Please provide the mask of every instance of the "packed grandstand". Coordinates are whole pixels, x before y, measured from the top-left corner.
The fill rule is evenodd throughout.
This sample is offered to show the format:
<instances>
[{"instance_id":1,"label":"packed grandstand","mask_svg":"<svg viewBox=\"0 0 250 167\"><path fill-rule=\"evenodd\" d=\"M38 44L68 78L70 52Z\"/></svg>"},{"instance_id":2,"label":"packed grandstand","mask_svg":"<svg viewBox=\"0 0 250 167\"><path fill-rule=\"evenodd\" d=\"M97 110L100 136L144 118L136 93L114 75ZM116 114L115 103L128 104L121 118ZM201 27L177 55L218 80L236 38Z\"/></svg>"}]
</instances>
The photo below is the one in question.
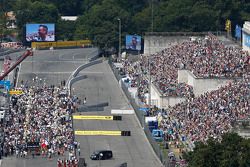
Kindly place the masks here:
<instances>
[{"instance_id":1,"label":"packed grandstand","mask_svg":"<svg viewBox=\"0 0 250 167\"><path fill-rule=\"evenodd\" d=\"M4 156L9 156L14 155L17 157L26 157L31 154L34 156L38 154L47 157L54 157L57 155L63 155L66 150L70 155L69 161L75 161L76 159L75 155L76 149L79 145L74 139L71 117L71 112L74 111L77 101L76 97L69 98L66 94L66 90L61 87L49 86L39 87L34 86L29 87L21 84L21 88L24 94L15 96L12 96L10 112L3 131L5 132L3 149L2 151Z\"/></svg>"},{"instance_id":2,"label":"packed grandstand","mask_svg":"<svg viewBox=\"0 0 250 167\"><path fill-rule=\"evenodd\" d=\"M197 38L197 40L191 40L170 46L162 51L149 56L141 55L138 61L135 62L128 59L122 60L124 67L123 69L126 75L130 80L130 86L138 89L138 98L146 105L147 97L146 95L149 91L149 76L151 74L152 82L164 96L169 97L173 96L178 97L184 97L185 101L167 109L165 112L151 112L151 115L155 115L160 123L158 128L165 132L165 140L178 143L185 140L192 149L195 142L199 141L206 142L211 137L220 140L223 134L232 130L237 120L250 119L250 56L248 52L244 52L239 47L226 46L213 35L209 35L204 38ZM196 97L193 95L193 87L184 83L178 83L178 69L185 69L191 71L196 77L203 78L229 78L234 80L226 85L221 87L217 90L211 91Z\"/></svg>"}]
</instances>

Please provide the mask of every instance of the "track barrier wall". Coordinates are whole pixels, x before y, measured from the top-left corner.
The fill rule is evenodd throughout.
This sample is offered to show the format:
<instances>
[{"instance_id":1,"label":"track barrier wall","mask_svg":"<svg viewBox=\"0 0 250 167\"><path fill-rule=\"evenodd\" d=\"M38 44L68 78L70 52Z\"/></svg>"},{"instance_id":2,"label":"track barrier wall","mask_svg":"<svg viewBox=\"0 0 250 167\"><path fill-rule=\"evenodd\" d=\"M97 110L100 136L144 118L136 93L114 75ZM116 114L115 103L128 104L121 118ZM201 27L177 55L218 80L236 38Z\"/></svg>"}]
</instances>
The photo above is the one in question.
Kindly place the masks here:
<instances>
[{"instance_id":1,"label":"track barrier wall","mask_svg":"<svg viewBox=\"0 0 250 167\"><path fill-rule=\"evenodd\" d=\"M169 161L167 157L165 156L164 155L162 150L155 140L154 140L150 131L148 127L145 122L145 119L144 112L139 110L140 107L139 106L136 102L136 99L133 98L129 92L128 89L124 83L125 82L121 82L121 87L126 96L131 104L140 123L143 128L148 140L150 143L154 151L158 157L159 159L165 167L170 167ZM118 82L120 81L122 77L119 74L119 72L113 64L114 63L110 60L109 59L109 64Z\"/></svg>"}]
</instances>

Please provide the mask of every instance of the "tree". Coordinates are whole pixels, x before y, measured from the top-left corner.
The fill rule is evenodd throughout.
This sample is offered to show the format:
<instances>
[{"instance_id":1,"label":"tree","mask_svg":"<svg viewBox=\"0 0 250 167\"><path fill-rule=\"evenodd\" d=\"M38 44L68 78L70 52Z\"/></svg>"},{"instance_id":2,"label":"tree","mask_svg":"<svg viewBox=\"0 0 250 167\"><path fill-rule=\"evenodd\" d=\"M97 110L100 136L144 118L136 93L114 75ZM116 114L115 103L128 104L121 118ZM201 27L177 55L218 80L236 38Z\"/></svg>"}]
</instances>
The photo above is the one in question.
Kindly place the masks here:
<instances>
[{"instance_id":1,"label":"tree","mask_svg":"<svg viewBox=\"0 0 250 167\"><path fill-rule=\"evenodd\" d=\"M82 12L80 13L84 14L84 13L89 11L93 6L101 3L103 1L101 0L84 0L81 5L81 8Z\"/></svg>"},{"instance_id":2,"label":"tree","mask_svg":"<svg viewBox=\"0 0 250 167\"><path fill-rule=\"evenodd\" d=\"M222 136L222 140L223 141L219 142L213 139L209 139L206 143L206 144L200 142L195 144L197 145L196 146L193 152L189 152L185 154L184 153L184 158L187 160L190 167L246 167L250 166L249 153L250 144L250 140L248 139L244 139L236 134L234 133L229 133Z\"/></svg>"},{"instance_id":3,"label":"tree","mask_svg":"<svg viewBox=\"0 0 250 167\"><path fill-rule=\"evenodd\" d=\"M60 15L65 16L76 16L80 14L81 10L82 0L65 0L67 1L63 0L43 0L44 2L54 4L52 5L56 6L60 14Z\"/></svg>"},{"instance_id":4,"label":"tree","mask_svg":"<svg viewBox=\"0 0 250 167\"><path fill-rule=\"evenodd\" d=\"M56 27L57 27L56 32L57 40L72 40L74 39L75 25L76 24L75 21L68 21L62 20L58 20Z\"/></svg>"},{"instance_id":5,"label":"tree","mask_svg":"<svg viewBox=\"0 0 250 167\"><path fill-rule=\"evenodd\" d=\"M134 31L139 34L143 34L143 32L149 32L151 27L150 28L151 24L151 10L148 6L147 8L145 8L140 12L135 15L132 19L132 26Z\"/></svg>"},{"instance_id":6,"label":"tree","mask_svg":"<svg viewBox=\"0 0 250 167\"><path fill-rule=\"evenodd\" d=\"M23 34L23 29L24 31L25 24L30 23L56 23L59 18L59 14L57 8L57 7L52 4L48 4L38 1L31 2L30 0L25 1L19 0L17 0L17 1L15 5L15 11L17 23L17 26L19 30L19 38L22 38Z\"/></svg>"},{"instance_id":7,"label":"tree","mask_svg":"<svg viewBox=\"0 0 250 167\"><path fill-rule=\"evenodd\" d=\"M197 2L191 9L191 11L188 18L189 22L190 30L193 31L197 32L206 31L215 31L216 29L216 17L217 17L215 13L216 13L212 7L204 3L199 3Z\"/></svg>"},{"instance_id":8,"label":"tree","mask_svg":"<svg viewBox=\"0 0 250 167\"><path fill-rule=\"evenodd\" d=\"M21 37L23 32L23 28L26 23L57 23L58 39L70 39L74 38L79 39L88 38L93 40L98 46L105 47L118 46L118 23L117 18L119 17L122 22L122 39L124 39L125 34L137 34L141 35L145 32L151 31L151 23L154 22L154 31L159 32L163 32L170 31L174 32L181 31L224 31L225 25L225 21L229 18L232 22L232 30L233 32L235 24L242 25L244 21L250 18L250 2L245 0L159 0L76 0L41 0L0 0L0 3L3 8L7 10L15 10L19 35ZM75 15L79 17L75 28L69 26L69 22L61 22L59 15ZM74 32L72 36L71 30Z\"/></svg>"},{"instance_id":9,"label":"tree","mask_svg":"<svg viewBox=\"0 0 250 167\"><path fill-rule=\"evenodd\" d=\"M128 24L131 19L130 18L130 14L117 5L115 0L103 0L101 4L94 5L90 10L78 19L75 34L75 38L78 39L86 38L86 37L93 40L94 44L98 46L103 49L112 48L110 47L118 46L118 20L116 19L120 18L122 22L122 32L126 32L129 24Z\"/></svg>"},{"instance_id":10,"label":"tree","mask_svg":"<svg viewBox=\"0 0 250 167\"><path fill-rule=\"evenodd\" d=\"M155 17L155 30L158 31L164 32L165 31L191 31L189 20L189 16L192 10L191 9L194 4L194 1L192 0L188 0L184 1L180 0L168 0L170 1L166 1L159 4L158 10L155 14L154 19Z\"/></svg>"}]
</instances>

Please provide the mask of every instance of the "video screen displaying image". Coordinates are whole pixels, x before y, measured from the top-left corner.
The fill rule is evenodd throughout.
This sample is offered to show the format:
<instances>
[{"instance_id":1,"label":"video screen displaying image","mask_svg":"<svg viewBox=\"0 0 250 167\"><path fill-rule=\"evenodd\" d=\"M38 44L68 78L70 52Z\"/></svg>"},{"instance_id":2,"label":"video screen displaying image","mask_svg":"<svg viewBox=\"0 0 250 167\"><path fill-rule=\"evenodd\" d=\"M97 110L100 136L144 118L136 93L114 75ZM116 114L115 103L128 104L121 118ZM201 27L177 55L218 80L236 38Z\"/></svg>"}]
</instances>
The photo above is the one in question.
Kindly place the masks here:
<instances>
[{"instance_id":1,"label":"video screen displaying image","mask_svg":"<svg viewBox=\"0 0 250 167\"><path fill-rule=\"evenodd\" d=\"M37 42L41 41L42 42L51 41L55 41L55 24L26 24L26 41L29 42Z\"/></svg>"},{"instance_id":2,"label":"video screen displaying image","mask_svg":"<svg viewBox=\"0 0 250 167\"><path fill-rule=\"evenodd\" d=\"M133 35L126 35L126 49L131 50L136 50L140 51L141 49L141 36Z\"/></svg>"}]
</instances>

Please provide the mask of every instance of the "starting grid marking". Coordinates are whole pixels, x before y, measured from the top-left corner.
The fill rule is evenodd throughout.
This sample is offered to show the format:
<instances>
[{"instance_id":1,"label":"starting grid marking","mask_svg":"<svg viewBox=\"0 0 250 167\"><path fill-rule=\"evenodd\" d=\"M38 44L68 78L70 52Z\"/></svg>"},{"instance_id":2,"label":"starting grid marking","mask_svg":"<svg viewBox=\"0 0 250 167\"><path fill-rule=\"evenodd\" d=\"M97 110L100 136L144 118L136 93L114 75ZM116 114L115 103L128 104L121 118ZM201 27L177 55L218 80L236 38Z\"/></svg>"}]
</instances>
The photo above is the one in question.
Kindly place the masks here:
<instances>
[{"instance_id":1,"label":"starting grid marking","mask_svg":"<svg viewBox=\"0 0 250 167\"><path fill-rule=\"evenodd\" d=\"M97 131L74 131L75 135L86 136L131 136L131 132L129 131L101 131L95 130Z\"/></svg>"},{"instance_id":2,"label":"starting grid marking","mask_svg":"<svg viewBox=\"0 0 250 167\"><path fill-rule=\"evenodd\" d=\"M98 135L103 136L121 136L121 131L75 131L75 135L81 135L94 136Z\"/></svg>"},{"instance_id":3,"label":"starting grid marking","mask_svg":"<svg viewBox=\"0 0 250 167\"><path fill-rule=\"evenodd\" d=\"M76 135L83 136L131 136L131 132L130 131L126 131L110 130L103 131L99 130L78 130L74 131L75 136ZM110 120L108 121L113 120L120 121L122 120L122 116L115 115L113 116L109 116L91 115L73 115L73 120Z\"/></svg>"},{"instance_id":4,"label":"starting grid marking","mask_svg":"<svg viewBox=\"0 0 250 167\"><path fill-rule=\"evenodd\" d=\"M93 116L95 115L91 116L93 115L87 115L89 116L85 115L84 116L82 115L74 115L73 118L75 120L113 120L113 116Z\"/></svg>"},{"instance_id":5,"label":"starting grid marking","mask_svg":"<svg viewBox=\"0 0 250 167\"><path fill-rule=\"evenodd\" d=\"M121 121L122 119L122 117L120 116L107 116L91 115L73 115L73 119L76 120L112 120Z\"/></svg>"}]
</instances>

